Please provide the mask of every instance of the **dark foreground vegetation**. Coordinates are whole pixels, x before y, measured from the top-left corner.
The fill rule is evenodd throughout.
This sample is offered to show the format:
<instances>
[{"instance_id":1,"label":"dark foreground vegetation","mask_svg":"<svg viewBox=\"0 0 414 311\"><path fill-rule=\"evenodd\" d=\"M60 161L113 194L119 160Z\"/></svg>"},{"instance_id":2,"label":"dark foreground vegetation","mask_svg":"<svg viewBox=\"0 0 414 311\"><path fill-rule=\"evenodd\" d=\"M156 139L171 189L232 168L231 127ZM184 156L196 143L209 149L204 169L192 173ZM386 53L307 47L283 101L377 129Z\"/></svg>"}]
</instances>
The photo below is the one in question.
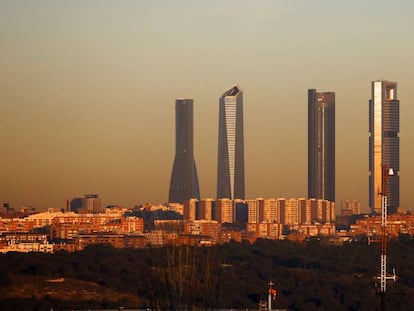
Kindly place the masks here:
<instances>
[{"instance_id":1,"label":"dark foreground vegetation","mask_svg":"<svg viewBox=\"0 0 414 311\"><path fill-rule=\"evenodd\" d=\"M92 246L79 253L60 252L52 255L37 253L24 254L10 253L0 256L0 310L60 310L127 307L175 310L197 308L203 309L220 308L258 308L259 302L265 300L267 295L267 281L274 280L278 293L273 307L294 310L379 310L379 299L374 285L379 268L379 258L380 248L378 244L355 243L338 246L327 245L316 240L300 244L287 241L258 240L255 244L243 243L233 243L205 248L187 246L146 249L117 249L107 246ZM386 300L390 310L414 310L414 241L403 235L398 241L389 242L389 268L396 267L399 278L397 283L389 283Z\"/></svg>"}]
</instances>

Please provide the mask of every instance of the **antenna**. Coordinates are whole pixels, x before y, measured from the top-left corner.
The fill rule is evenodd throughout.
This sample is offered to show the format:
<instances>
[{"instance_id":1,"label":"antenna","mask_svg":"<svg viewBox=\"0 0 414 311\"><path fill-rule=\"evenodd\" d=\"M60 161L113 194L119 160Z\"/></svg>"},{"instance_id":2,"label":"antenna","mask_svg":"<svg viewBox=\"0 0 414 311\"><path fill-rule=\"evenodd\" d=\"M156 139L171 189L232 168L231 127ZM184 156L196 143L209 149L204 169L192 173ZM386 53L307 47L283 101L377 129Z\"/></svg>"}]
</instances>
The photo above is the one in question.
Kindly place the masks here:
<instances>
[{"instance_id":1,"label":"antenna","mask_svg":"<svg viewBox=\"0 0 414 311\"><path fill-rule=\"evenodd\" d=\"M393 280L395 283L396 279L395 268L393 270L393 275L387 275L387 252L386 248L387 246L386 242L387 236L387 211L388 203L387 199L388 191L388 182L389 176L393 176L394 172L392 168L387 168L389 167L383 163L382 168L382 179L381 204L381 245L380 268L380 275L376 278L380 280L381 309L382 310L386 310L385 302L386 290L386 286L387 280Z\"/></svg>"}]
</instances>

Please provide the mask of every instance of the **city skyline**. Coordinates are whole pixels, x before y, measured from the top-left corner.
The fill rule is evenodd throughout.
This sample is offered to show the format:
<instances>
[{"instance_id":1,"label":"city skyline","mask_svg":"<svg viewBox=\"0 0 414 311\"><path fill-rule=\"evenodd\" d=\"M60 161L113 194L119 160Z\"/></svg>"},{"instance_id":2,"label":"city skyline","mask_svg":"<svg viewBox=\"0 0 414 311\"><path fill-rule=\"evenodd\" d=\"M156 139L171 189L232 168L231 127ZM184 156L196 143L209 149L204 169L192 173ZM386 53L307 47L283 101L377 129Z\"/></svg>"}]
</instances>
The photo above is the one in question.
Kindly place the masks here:
<instances>
[{"instance_id":1,"label":"city skyline","mask_svg":"<svg viewBox=\"0 0 414 311\"><path fill-rule=\"evenodd\" d=\"M228 0L200 2L178 0L171 2L135 1L116 2L104 1L35 1L0 1L0 38L3 44L0 53L0 141L2 148L0 167L0 202L9 202L13 207L32 206L40 209L65 206L66 200L87 193L99 193L104 206L115 204L128 207L147 202L168 202L168 190L174 147L174 99L180 96L194 98L194 148L202 197L215 197L217 172L218 98L223 89L236 83L244 87L244 126L246 198L265 197L305 197L307 192L307 89L335 90L336 95L336 201L355 199L361 201L361 210L368 213L368 113L367 100L371 98L370 81L386 79L398 82L398 98L401 102L400 139L400 200L402 208L409 209L414 198L409 188L414 182L414 167L410 162L414 149L414 124L410 121L414 115L414 92L410 89L414 76L414 42L410 39L414 30L414 2L370 1L329 2L325 1L236 1Z\"/></svg>"}]
</instances>

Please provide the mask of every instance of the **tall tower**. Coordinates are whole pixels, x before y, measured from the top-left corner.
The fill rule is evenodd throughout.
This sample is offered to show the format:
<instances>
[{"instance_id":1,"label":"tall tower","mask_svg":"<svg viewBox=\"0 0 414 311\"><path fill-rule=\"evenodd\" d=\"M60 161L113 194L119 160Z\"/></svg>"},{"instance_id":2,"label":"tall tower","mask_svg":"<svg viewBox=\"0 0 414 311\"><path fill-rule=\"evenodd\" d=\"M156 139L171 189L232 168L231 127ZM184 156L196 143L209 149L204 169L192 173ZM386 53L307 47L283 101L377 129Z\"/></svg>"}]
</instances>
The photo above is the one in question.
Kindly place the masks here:
<instances>
[{"instance_id":1,"label":"tall tower","mask_svg":"<svg viewBox=\"0 0 414 311\"><path fill-rule=\"evenodd\" d=\"M383 81L378 80L371 83L372 94L369 103L369 204L372 213L381 214L382 168L384 164L393 169L394 175L389 177L388 184L388 213L396 213L399 206L399 151L400 147L399 138L399 101L397 98L397 82Z\"/></svg>"},{"instance_id":2,"label":"tall tower","mask_svg":"<svg viewBox=\"0 0 414 311\"><path fill-rule=\"evenodd\" d=\"M308 198L312 198L328 200L334 202L335 200L335 92L318 92L314 89L309 89L308 92Z\"/></svg>"},{"instance_id":3,"label":"tall tower","mask_svg":"<svg viewBox=\"0 0 414 311\"><path fill-rule=\"evenodd\" d=\"M218 148L217 194L217 198L241 199L245 198L244 158L243 117L243 92L237 85L226 91L220 98L219 107L219 125Z\"/></svg>"},{"instance_id":4,"label":"tall tower","mask_svg":"<svg viewBox=\"0 0 414 311\"><path fill-rule=\"evenodd\" d=\"M200 196L198 178L193 151L193 99L177 99L175 104L176 116L176 136L175 157L170 181L169 196L169 202L181 203L192 198L200 199Z\"/></svg>"}]
</instances>

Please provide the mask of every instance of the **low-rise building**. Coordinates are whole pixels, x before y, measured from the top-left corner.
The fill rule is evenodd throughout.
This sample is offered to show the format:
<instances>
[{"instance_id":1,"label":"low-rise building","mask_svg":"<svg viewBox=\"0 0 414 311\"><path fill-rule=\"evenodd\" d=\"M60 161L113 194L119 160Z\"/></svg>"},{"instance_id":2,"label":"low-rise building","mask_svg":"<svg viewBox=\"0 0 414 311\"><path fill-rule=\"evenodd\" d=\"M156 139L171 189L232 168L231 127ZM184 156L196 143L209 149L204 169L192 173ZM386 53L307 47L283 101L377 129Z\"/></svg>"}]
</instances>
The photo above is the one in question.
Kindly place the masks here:
<instances>
[{"instance_id":1,"label":"low-rise building","mask_svg":"<svg viewBox=\"0 0 414 311\"><path fill-rule=\"evenodd\" d=\"M184 221L184 233L186 234L197 235L207 236L211 237L212 244L213 243L217 243L219 237L220 229L220 225L218 221L212 220L193 220L191 221Z\"/></svg>"},{"instance_id":2,"label":"low-rise building","mask_svg":"<svg viewBox=\"0 0 414 311\"><path fill-rule=\"evenodd\" d=\"M4 253L12 251L19 252L40 252L53 253L53 245L48 242L48 234L24 233L8 233L0 235L0 252Z\"/></svg>"},{"instance_id":3,"label":"low-rise building","mask_svg":"<svg viewBox=\"0 0 414 311\"><path fill-rule=\"evenodd\" d=\"M408 214L407 215L401 214L393 214L387 216L387 224L386 228L387 232L387 236L392 237L396 237L400 234L405 234L414 235L414 215ZM374 216L370 217L366 217L355 222L357 223L350 226L349 234L352 236L380 236L382 228L381 216Z\"/></svg>"},{"instance_id":4,"label":"low-rise building","mask_svg":"<svg viewBox=\"0 0 414 311\"><path fill-rule=\"evenodd\" d=\"M263 222L259 223L248 223L246 227L246 231L250 233L256 238L275 239L279 239L282 234L283 225L279 223L275 222Z\"/></svg>"},{"instance_id":5,"label":"low-rise building","mask_svg":"<svg viewBox=\"0 0 414 311\"><path fill-rule=\"evenodd\" d=\"M307 237L312 236L328 236L335 235L336 233L336 229L334 224L320 224L316 223L318 224L297 224L285 226L288 230L297 232L300 234L302 234Z\"/></svg>"},{"instance_id":6,"label":"low-rise building","mask_svg":"<svg viewBox=\"0 0 414 311\"><path fill-rule=\"evenodd\" d=\"M50 236L51 240L60 239L66 240L71 239L80 234L106 233L127 234L141 234L144 230L143 220L144 219L132 216L128 217L115 215L99 214L77 214L73 215L56 216L53 220L50 229Z\"/></svg>"}]
</instances>

